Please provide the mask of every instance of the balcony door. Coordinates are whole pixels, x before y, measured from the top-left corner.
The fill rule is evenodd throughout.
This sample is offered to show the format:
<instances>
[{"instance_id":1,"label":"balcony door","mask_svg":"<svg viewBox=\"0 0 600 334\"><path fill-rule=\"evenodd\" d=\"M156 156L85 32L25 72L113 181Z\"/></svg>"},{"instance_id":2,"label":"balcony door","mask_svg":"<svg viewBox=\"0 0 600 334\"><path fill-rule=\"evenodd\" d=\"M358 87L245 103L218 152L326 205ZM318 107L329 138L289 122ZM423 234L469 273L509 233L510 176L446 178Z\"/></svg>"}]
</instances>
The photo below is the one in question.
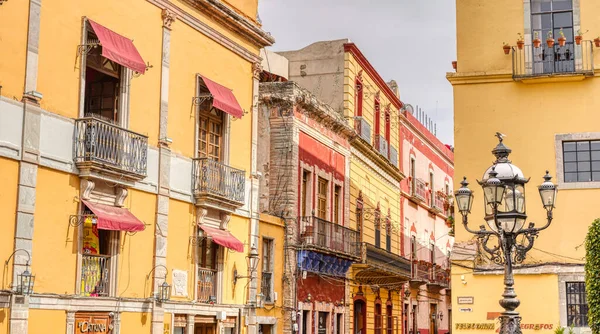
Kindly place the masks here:
<instances>
[{"instance_id":1,"label":"balcony door","mask_svg":"<svg viewBox=\"0 0 600 334\"><path fill-rule=\"evenodd\" d=\"M572 0L531 0L531 15L532 35L534 39L536 35L543 42L539 48L533 47L533 70L535 74L546 73L567 73L575 71L575 53L573 15L573 7ZM558 39L560 36L561 27L567 43L562 47L558 45ZM550 31L555 41L554 46L550 47L546 44L546 40Z\"/></svg>"}]
</instances>

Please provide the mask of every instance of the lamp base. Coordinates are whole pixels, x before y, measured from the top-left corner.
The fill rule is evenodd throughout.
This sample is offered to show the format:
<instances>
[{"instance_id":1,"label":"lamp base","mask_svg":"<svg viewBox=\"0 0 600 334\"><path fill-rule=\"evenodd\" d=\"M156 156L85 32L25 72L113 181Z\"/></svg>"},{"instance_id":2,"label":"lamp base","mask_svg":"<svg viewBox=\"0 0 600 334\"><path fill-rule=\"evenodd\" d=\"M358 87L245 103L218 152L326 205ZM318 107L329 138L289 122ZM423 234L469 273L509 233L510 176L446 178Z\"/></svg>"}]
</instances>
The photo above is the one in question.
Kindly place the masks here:
<instances>
[{"instance_id":1,"label":"lamp base","mask_svg":"<svg viewBox=\"0 0 600 334\"><path fill-rule=\"evenodd\" d=\"M522 334L521 327L520 328L521 321L521 317L518 312L503 312L499 318L500 322L500 327L499 334Z\"/></svg>"}]
</instances>

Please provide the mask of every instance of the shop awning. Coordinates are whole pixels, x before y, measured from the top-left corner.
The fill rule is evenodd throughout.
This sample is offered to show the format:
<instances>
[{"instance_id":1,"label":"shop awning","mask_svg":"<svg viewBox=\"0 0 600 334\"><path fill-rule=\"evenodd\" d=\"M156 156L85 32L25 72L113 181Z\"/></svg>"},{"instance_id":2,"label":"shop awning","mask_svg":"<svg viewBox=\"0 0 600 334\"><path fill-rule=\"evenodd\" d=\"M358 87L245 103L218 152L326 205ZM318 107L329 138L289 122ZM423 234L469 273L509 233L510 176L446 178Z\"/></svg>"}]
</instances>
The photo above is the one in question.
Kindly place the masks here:
<instances>
[{"instance_id":1,"label":"shop awning","mask_svg":"<svg viewBox=\"0 0 600 334\"><path fill-rule=\"evenodd\" d=\"M244 251L244 244L234 237L229 231L216 228L209 227L202 225L198 225L212 240L214 242L224 247L231 249L240 253Z\"/></svg>"},{"instance_id":2,"label":"shop awning","mask_svg":"<svg viewBox=\"0 0 600 334\"><path fill-rule=\"evenodd\" d=\"M107 230L134 232L145 230L145 225L128 210L124 208L110 206L108 205L93 203L86 201L82 202L97 216L97 228Z\"/></svg>"},{"instance_id":3,"label":"shop awning","mask_svg":"<svg viewBox=\"0 0 600 334\"><path fill-rule=\"evenodd\" d=\"M102 48L102 56L130 69L140 73L145 73L146 67L145 63L140 54L133 44L133 41L116 33L109 29L91 20L88 20L94 32L98 38Z\"/></svg>"},{"instance_id":4,"label":"shop awning","mask_svg":"<svg viewBox=\"0 0 600 334\"><path fill-rule=\"evenodd\" d=\"M227 113L234 117L239 118L243 117L243 111L240 105L234 95L232 90L213 81L203 76L201 76L204 82L211 94L213 98L213 107L214 107Z\"/></svg>"}]
</instances>

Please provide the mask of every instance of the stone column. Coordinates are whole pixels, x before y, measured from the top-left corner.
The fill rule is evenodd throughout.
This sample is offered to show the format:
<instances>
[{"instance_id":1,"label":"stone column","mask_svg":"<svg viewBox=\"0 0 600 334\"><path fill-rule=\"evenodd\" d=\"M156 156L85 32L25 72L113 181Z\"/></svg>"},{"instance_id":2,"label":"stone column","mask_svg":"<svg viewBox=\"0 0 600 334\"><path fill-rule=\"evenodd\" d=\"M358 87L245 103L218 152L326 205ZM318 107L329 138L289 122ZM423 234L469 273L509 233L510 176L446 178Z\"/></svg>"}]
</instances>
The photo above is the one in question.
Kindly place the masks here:
<instances>
[{"instance_id":1,"label":"stone column","mask_svg":"<svg viewBox=\"0 0 600 334\"><path fill-rule=\"evenodd\" d=\"M66 314L66 334L75 334L75 312L71 311L67 311Z\"/></svg>"},{"instance_id":2,"label":"stone column","mask_svg":"<svg viewBox=\"0 0 600 334\"><path fill-rule=\"evenodd\" d=\"M166 267L168 227L169 202L170 192L170 166L171 152L169 147L168 134L168 101L169 79L169 68L171 27L176 18L174 13L167 9L163 9L162 14L163 25L162 46L161 77L160 106L159 139L159 168L158 191L156 217L154 267L152 293L158 292L159 285L162 284L167 273ZM162 334L164 329L164 309L154 301L152 311L152 334Z\"/></svg>"},{"instance_id":3,"label":"stone column","mask_svg":"<svg viewBox=\"0 0 600 334\"><path fill-rule=\"evenodd\" d=\"M250 209L250 247L255 247L259 250L259 221L260 217L259 208L259 181L257 177L258 143L258 120L259 116L258 111L259 83L260 75L262 71L261 63L257 62L252 66L253 74L253 97L252 101L251 148L251 176ZM250 306L248 311L247 334L254 334L258 333L256 321L257 283L257 274L254 270L251 274L249 285L248 302Z\"/></svg>"},{"instance_id":4,"label":"stone column","mask_svg":"<svg viewBox=\"0 0 600 334\"><path fill-rule=\"evenodd\" d=\"M194 334L195 316L193 315L187 315L187 328L186 333Z\"/></svg>"},{"instance_id":5,"label":"stone column","mask_svg":"<svg viewBox=\"0 0 600 334\"><path fill-rule=\"evenodd\" d=\"M19 168L18 197L16 216L16 224L14 250L22 250L15 253L13 260L12 288L15 288L18 281L16 276L25 270L30 260L32 249L37 179L37 173L39 161L40 131L40 116L39 99L30 93L37 90L38 55L41 7L41 0L30 0L28 30L25 82L25 92L23 96L23 104L24 108L21 159ZM9 333L24 334L28 333L28 297L12 295L11 300L11 305L9 325Z\"/></svg>"}]
</instances>

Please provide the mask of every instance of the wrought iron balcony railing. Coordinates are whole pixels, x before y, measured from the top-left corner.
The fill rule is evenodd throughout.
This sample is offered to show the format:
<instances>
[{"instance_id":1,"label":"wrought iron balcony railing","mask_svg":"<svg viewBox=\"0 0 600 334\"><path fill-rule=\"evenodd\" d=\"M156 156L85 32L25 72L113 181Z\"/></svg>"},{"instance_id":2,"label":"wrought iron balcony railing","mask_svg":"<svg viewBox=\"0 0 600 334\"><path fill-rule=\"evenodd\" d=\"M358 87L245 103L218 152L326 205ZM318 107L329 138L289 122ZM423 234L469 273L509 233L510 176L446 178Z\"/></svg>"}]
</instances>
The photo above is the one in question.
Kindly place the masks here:
<instances>
[{"instance_id":1,"label":"wrought iron balcony railing","mask_svg":"<svg viewBox=\"0 0 600 334\"><path fill-rule=\"evenodd\" d=\"M431 278L431 266L430 264L426 262L421 260L422 261L413 260L412 267L412 279L415 281L425 282L429 282Z\"/></svg>"},{"instance_id":2,"label":"wrought iron balcony railing","mask_svg":"<svg viewBox=\"0 0 600 334\"><path fill-rule=\"evenodd\" d=\"M428 197L427 195L427 191L426 186L424 181L420 179L412 179L412 177L409 181L409 188L411 196L422 201L426 201Z\"/></svg>"},{"instance_id":3,"label":"wrought iron balcony railing","mask_svg":"<svg viewBox=\"0 0 600 334\"><path fill-rule=\"evenodd\" d=\"M103 296L109 296L109 282L110 272L109 267L110 257L103 255L82 255L81 278L81 287L80 291L81 295L94 297Z\"/></svg>"},{"instance_id":4,"label":"wrought iron balcony railing","mask_svg":"<svg viewBox=\"0 0 600 334\"><path fill-rule=\"evenodd\" d=\"M194 195L200 204L208 202L218 203L233 208L239 207L244 204L245 196L245 171L233 168L224 164L208 158L198 158L193 160L193 185Z\"/></svg>"},{"instance_id":5,"label":"wrought iron balcony railing","mask_svg":"<svg viewBox=\"0 0 600 334\"><path fill-rule=\"evenodd\" d=\"M272 303L273 302L273 298L272 283L273 273L269 272L262 272L261 281L261 292L264 297L264 302L268 303Z\"/></svg>"},{"instance_id":6,"label":"wrought iron balcony railing","mask_svg":"<svg viewBox=\"0 0 600 334\"><path fill-rule=\"evenodd\" d=\"M212 303L216 302L216 291L217 286L216 275L216 271L212 269L203 268L199 268L198 270L197 301L201 303L207 303L212 302Z\"/></svg>"},{"instance_id":7,"label":"wrought iron balcony railing","mask_svg":"<svg viewBox=\"0 0 600 334\"><path fill-rule=\"evenodd\" d=\"M88 117L75 120L74 146L73 151L75 165L82 171L94 169L99 172L109 172L122 174L124 176L136 179L141 179L145 177L147 172L147 152L148 148L146 136L136 133L99 119L91 117Z\"/></svg>"},{"instance_id":8,"label":"wrought iron balcony railing","mask_svg":"<svg viewBox=\"0 0 600 334\"><path fill-rule=\"evenodd\" d=\"M435 265L432 269L431 283L437 285L441 287L445 287L449 286L450 282L450 275L449 270L441 268L441 266L437 265Z\"/></svg>"},{"instance_id":9,"label":"wrought iron balcony railing","mask_svg":"<svg viewBox=\"0 0 600 334\"><path fill-rule=\"evenodd\" d=\"M360 249L358 232L349 228L312 216L299 217L299 241L309 247L315 247L324 251L338 253L342 253L354 257L360 257Z\"/></svg>"},{"instance_id":10,"label":"wrought iron balcony railing","mask_svg":"<svg viewBox=\"0 0 600 334\"><path fill-rule=\"evenodd\" d=\"M376 136L375 146L378 152L385 157L385 158L389 160L389 156L388 147L389 143L387 141L383 136L379 135L380 136Z\"/></svg>"},{"instance_id":11,"label":"wrought iron balcony railing","mask_svg":"<svg viewBox=\"0 0 600 334\"><path fill-rule=\"evenodd\" d=\"M398 168L399 167L398 160L398 153L397 149L390 145L390 153L389 160L392 164L393 165Z\"/></svg>"},{"instance_id":12,"label":"wrought iron balcony railing","mask_svg":"<svg viewBox=\"0 0 600 334\"><path fill-rule=\"evenodd\" d=\"M571 42L561 47L558 43L550 47L543 41L539 47L531 45L525 45L520 49L516 47L512 47L513 78L518 79L567 74L576 74L593 75L594 71L593 58L593 46L592 41L581 41L580 46Z\"/></svg>"},{"instance_id":13,"label":"wrought iron balcony railing","mask_svg":"<svg viewBox=\"0 0 600 334\"><path fill-rule=\"evenodd\" d=\"M444 205L446 201L446 197L438 192L437 191L433 197L432 195L433 201L432 209L433 208L441 212L444 212Z\"/></svg>"},{"instance_id":14,"label":"wrought iron balcony railing","mask_svg":"<svg viewBox=\"0 0 600 334\"><path fill-rule=\"evenodd\" d=\"M355 130L359 135L360 137L370 144L371 142L371 128L369 124L364 117L360 116L356 116L355 118L354 116L354 126Z\"/></svg>"}]
</instances>

